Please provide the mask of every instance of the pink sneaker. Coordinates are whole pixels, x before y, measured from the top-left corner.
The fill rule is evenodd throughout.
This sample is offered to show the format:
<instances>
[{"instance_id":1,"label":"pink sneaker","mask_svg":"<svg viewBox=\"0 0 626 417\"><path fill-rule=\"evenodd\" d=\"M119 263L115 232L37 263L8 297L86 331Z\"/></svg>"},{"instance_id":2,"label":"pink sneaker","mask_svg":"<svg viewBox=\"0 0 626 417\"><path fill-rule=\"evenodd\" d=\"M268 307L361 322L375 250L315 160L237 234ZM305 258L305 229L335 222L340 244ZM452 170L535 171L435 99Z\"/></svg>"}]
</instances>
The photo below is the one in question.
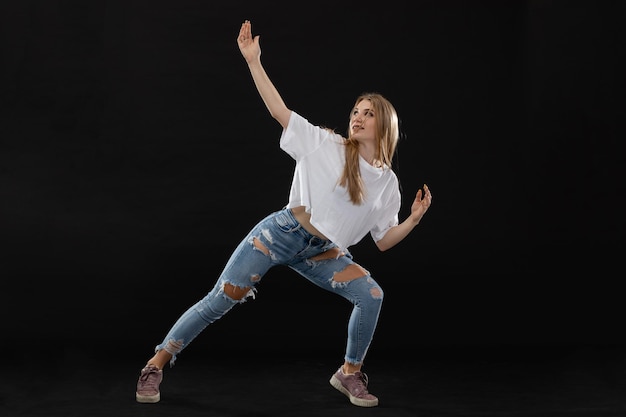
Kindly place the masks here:
<instances>
[{"instance_id":1,"label":"pink sneaker","mask_svg":"<svg viewBox=\"0 0 626 417\"><path fill-rule=\"evenodd\" d=\"M367 389L368 381L367 375L361 372L357 372L349 375L344 374L341 366L336 373L330 378L330 384L349 398L352 404L363 407L373 407L378 405L378 398L375 396L369 393Z\"/></svg>"},{"instance_id":2,"label":"pink sneaker","mask_svg":"<svg viewBox=\"0 0 626 417\"><path fill-rule=\"evenodd\" d=\"M160 395L159 386L163 378L163 371L158 369L155 365L148 365L142 369L137 385L136 396L137 402L144 403L155 403L160 401Z\"/></svg>"}]
</instances>

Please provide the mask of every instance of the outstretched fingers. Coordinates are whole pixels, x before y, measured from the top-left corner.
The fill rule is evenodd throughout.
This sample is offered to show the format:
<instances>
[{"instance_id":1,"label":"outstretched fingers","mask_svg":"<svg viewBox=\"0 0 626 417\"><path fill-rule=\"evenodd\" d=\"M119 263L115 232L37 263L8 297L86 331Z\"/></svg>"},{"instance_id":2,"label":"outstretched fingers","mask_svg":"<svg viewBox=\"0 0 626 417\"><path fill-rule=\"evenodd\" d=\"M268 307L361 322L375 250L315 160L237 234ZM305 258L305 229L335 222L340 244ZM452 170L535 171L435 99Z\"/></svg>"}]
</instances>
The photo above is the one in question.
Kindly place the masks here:
<instances>
[{"instance_id":1,"label":"outstretched fingers","mask_svg":"<svg viewBox=\"0 0 626 417\"><path fill-rule=\"evenodd\" d=\"M429 207L432 201L432 195L429 188L425 183L424 185L424 191L425 189L424 198L422 199L427 200L427 203Z\"/></svg>"},{"instance_id":2,"label":"outstretched fingers","mask_svg":"<svg viewBox=\"0 0 626 417\"><path fill-rule=\"evenodd\" d=\"M241 43L246 44L252 40L251 29L251 24L249 20L245 20L242 24L240 30L238 38L238 41L241 45Z\"/></svg>"}]
</instances>

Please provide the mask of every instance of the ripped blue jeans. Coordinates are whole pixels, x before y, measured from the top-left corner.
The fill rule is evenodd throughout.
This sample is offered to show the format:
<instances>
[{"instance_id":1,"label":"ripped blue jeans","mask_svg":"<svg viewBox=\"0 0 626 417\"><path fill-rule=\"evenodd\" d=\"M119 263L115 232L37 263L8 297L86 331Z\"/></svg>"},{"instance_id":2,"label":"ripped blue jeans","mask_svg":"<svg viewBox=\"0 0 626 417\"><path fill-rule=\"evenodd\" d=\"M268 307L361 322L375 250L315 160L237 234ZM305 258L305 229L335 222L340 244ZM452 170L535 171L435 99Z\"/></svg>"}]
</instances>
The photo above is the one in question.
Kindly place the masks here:
<instances>
[{"instance_id":1,"label":"ripped blue jeans","mask_svg":"<svg viewBox=\"0 0 626 417\"><path fill-rule=\"evenodd\" d=\"M156 346L155 351L164 349L172 355L170 366L174 365L177 355L210 324L219 319L237 304L245 302L248 297L254 298L257 284L271 267L278 265L286 265L318 286L341 296L352 303L353 307L348 324L348 335L344 360L353 364L362 364L373 337L382 305L383 291L366 270L354 262L348 250L341 252L334 243L311 234L300 225L289 209L282 209L269 215L258 223L240 243L232 254L215 285L209 293L180 316L160 344ZM236 287L243 295L240 299L234 298L225 293L225 286Z\"/></svg>"}]
</instances>

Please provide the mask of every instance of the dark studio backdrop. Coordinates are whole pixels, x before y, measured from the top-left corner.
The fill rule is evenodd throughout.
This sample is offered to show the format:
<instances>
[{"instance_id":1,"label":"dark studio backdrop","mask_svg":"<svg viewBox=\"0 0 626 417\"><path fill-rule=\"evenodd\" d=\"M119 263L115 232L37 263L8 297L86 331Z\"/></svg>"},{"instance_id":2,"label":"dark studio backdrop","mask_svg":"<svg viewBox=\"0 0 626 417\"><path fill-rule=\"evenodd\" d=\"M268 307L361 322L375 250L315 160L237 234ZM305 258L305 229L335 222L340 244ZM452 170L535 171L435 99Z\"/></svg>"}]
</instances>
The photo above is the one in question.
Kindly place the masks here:
<instances>
[{"instance_id":1,"label":"dark studio backdrop","mask_svg":"<svg viewBox=\"0 0 626 417\"><path fill-rule=\"evenodd\" d=\"M368 236L351 250L358 261L371 271L387 293L373 350L395 350L428 345L621 343L620 288L624 242L622 154L624 101L624 2L613 1L396 1L375 3L310 2L110 1L30 1L3 1L0 11L1 48L0 83L0 261L3 350L33 343L135 346L141 363L180 313L210 290L232 250L259 219L286 204L294 161L277 146L281 128L265 110L235 41L242 20L251 19L254 34L260 34L264 65L288 105L315 123L345 131L350 108L359 92L380 91L397 106L403 132L396 165L404 196L401 218L406 218L415 191L427 182L435 199L423 221L407 239L389 252L379 253ZM277 267L265 276L256 296L204 332L190 349L254 344L256 350L286 351L305 344L342 353L349 306L288 270Z\"/></svg>"}]
</instances>

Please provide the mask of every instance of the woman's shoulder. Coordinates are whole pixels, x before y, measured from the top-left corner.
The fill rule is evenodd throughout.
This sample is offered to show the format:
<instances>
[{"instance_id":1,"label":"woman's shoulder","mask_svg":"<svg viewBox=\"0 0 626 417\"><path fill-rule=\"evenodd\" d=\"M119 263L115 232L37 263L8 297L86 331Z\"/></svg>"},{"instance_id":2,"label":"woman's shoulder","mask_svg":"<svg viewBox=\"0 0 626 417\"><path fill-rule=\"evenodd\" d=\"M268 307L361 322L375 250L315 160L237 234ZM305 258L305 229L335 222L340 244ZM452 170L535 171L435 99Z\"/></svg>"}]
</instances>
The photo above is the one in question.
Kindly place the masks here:
<instances>
[{"instance_id":1,"label":"woman's shoulder","mask_svg":"<svg viewBox=\"0 0 626 417\"><path fill-rule=\"evenodd\" d=\"M344 137L334 129L323 124L317 124L311 121L297 112L292 110L291 122L294 124L293 128L308 129L316 131L322 136L326 136L330 138L335 142L339 142L342 143L346 141Z\"/></svg>"}]
</instances>

